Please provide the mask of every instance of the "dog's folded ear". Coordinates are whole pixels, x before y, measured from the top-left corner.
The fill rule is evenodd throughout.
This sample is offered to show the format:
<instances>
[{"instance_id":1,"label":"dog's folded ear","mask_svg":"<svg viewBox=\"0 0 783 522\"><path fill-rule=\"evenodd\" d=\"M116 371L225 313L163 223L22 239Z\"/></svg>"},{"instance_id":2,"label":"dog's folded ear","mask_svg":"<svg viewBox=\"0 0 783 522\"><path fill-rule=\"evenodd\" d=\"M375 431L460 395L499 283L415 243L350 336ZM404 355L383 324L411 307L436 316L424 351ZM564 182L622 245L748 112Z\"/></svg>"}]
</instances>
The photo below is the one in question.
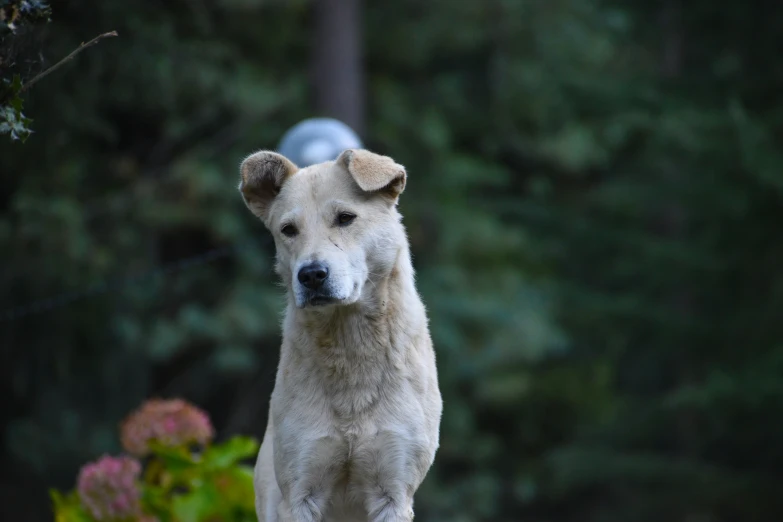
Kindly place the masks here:
<instances>
[{"instance_id":1,"label":"dog's folded ear","mask_svg":"<svg viewBox=\"0 0 783 522\"><path fill-rule=\"evenodd\" d=\"M240 165L240 179L239 190L247 207L266 223L271 203L278 194L285 180L297 171L298 167L285 157L277 153L269 151L259 151L247 157Z\"/></svg>"},{"instance_id":2,"label":"dog's folded ear","mask_svg":"<svg viewBox=\"0 0 783 522\"><path fill-rule=\"evenodd\" d=\"M335 162L345 167L362 190L368 192L374 192L388 197L395 202L404 189L406 182L406 169L389 157L380 155L361 149L347 149L341 153Z\"/></svg>"}]
</instances>

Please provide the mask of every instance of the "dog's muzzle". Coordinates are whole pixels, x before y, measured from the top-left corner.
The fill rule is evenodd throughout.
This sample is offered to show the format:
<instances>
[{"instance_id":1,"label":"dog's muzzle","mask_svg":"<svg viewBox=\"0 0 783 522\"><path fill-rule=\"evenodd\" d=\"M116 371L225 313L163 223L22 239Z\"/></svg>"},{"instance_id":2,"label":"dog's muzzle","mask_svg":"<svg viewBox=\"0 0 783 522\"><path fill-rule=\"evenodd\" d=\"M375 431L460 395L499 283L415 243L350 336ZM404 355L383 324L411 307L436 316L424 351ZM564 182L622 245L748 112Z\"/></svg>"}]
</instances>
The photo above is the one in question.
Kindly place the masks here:
<instances>
[{"instance_id":1,"label":"dog's muzzle","mask_svg":"<svg viewBox=\"0 0 783 522\"><path fill-rule=\"evenodd\" d=\"M307 305L316 306L324 305L336 301L329 289L328 281L329 277L329 270L327 266L320 262L312 262L301 267L297 275L297 279L305 290L304 295L304 300Z\"/></svg>"}]
</instances>

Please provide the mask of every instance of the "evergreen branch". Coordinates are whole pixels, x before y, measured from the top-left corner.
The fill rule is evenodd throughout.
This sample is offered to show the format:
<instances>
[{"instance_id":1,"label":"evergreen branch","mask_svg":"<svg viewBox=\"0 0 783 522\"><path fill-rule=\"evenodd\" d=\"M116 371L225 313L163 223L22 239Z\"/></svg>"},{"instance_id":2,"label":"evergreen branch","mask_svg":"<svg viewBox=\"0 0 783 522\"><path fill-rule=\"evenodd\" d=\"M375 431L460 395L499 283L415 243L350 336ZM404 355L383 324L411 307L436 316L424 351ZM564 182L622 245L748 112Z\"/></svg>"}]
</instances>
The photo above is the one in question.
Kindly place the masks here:
<instances>
[{"instance_id":1,"label":"evergreen branch","mask_svg":"<svg viewBox=\"0 0 783 522\"><path fill-rule=\"evenodd\" d=\"M52 73L66 63L74 59L80 52L96 44L103 39L110 37L115 37L119 34L115 31L111 31L100 35L85 43L84 42L77 48L68 55L58 62L40 73L22 86L20 93L24 93L40 80Z\"/></svg>"}]
</instances>

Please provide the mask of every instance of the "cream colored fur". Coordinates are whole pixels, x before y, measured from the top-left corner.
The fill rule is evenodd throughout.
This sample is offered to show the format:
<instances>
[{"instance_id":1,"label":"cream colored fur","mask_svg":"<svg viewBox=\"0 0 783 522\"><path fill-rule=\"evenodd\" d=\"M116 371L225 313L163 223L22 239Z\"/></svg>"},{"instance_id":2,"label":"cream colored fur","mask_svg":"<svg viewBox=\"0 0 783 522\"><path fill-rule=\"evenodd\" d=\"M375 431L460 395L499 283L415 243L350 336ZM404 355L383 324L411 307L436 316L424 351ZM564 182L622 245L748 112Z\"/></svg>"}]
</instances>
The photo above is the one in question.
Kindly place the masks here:
<instances>
[{"instance_id":1,"label":"cream colored fur","mask_svg":"<svg viewBox=\"0 0 783 522\"><path fill-rule=\"evenodd\" d=\"M276 153L260 151L242 162L240 190L246 203L273 234L277 251L277 271L285 284L288 296L280 358L267 426L255 469L256 504L259 522L400 522L413 520L413 496L432 464L438 445L442 406L433 351L424 307L416 290L407 239L396 204L406 182L405 169L389 158L363 150L346 150L337 160L300 169ZM321 305L296 277L301 268L314 261L328 265L329 277L324 286L332 301ZM347 224L344 216L356 216Z\"/></svg>"}]
</instances>

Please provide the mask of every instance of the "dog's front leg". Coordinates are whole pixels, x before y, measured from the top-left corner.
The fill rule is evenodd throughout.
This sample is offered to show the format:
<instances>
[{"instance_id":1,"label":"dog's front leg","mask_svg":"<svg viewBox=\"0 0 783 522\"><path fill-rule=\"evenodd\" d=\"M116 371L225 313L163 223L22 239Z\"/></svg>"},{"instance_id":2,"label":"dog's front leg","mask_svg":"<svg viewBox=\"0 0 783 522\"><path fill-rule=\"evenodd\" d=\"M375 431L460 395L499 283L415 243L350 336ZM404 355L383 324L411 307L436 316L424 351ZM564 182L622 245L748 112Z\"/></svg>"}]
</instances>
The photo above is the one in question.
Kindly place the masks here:
<instances>
[{"instance_id":1,"label":"dog's front leg","mask_svg":"<svg viewBox=\"0 0 783 522\"><path fill-rule=\"evenodd\" d=\"M280 440L280 448L275 457L275 466L277 479L282 495L282 499L278 507L279 522L322 522L333 496L335 487L346 462L347 450L345 443L340 438L333 436L324 436L316 439L298 439L294 436L288 440Z\"/></svg>"},{"instance_id":2,"label":"dog's front leg","mask_svg":"<svg viewBox=\"0 0 783 522\"><path fill-rule=\"evenodd\" d=\"M359 448L356 453L356 464L361 473L366 507L370 522L409 522L413 520L413 495L418 488L432 463L434 456L434 448L423 439L411 439L396 431L383 431Z\"/></svg>"}]
</instances>

